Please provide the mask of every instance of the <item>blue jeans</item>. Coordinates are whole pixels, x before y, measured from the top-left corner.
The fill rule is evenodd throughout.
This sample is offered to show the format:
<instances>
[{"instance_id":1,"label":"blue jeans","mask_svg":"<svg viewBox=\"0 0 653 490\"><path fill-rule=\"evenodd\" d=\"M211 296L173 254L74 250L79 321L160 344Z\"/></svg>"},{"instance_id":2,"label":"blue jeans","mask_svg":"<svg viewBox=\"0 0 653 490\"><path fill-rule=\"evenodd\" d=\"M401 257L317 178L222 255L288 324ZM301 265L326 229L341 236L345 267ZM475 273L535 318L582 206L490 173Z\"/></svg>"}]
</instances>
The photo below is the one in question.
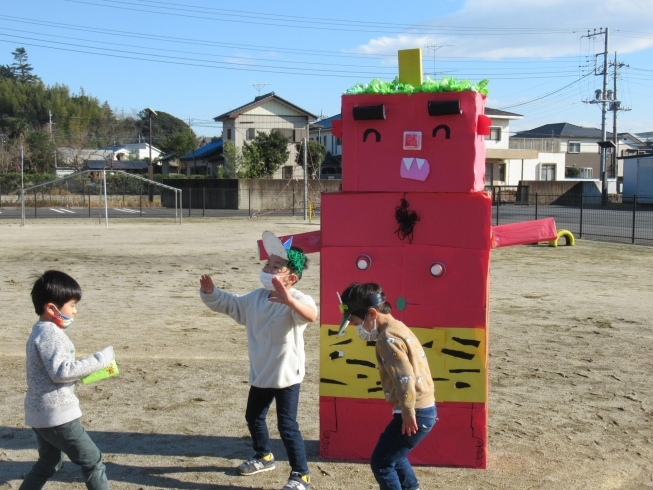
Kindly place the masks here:
<instances>
[{"instance_id":1,"label":"blue jeans","mask_svg":"<svg viewBox=\"0 0 653 490\"><path fill-rule=\"evenodd\" d=\"M381 490L415 490L419 488L419 483L408 460L407 456L430 432L436 421L437 410L435 406L422 409L416 409L416 419L419 431L411 436L402 434L402 414L394 414L392 420L381 435L371 457L371 466L372 470Z\"/></svg>"},{"instance_id":2,"label":"blue jeans","mask_svg":"<svg viewBox=\"0 0 653 490\"><path fill-rule=\"evenodd\" d=\"M62 467L64 454L68 456L71 461L81 467L87 488L93 490L109 490L110 488L105 472L105 467L102 461L102 454L81 425L80 420L76 419L60 426L48 428L33 428L37 438L39 458L25 478L19 490L40 490L53 475Z\"/></svg>"},{"instance_id":3,"label":"blue jeans","mask_svg":"<svg viewBox=\"0 0 653 490\"><path fill-rule=\"evenodd\" d=\"M277 420L279 432L287 452L290 466L294 472L305 474L309 473L304 442L296 420L299 398L300 384L296 384L282 389L250 387L245 416L253 442L253 448L258 456L266 455L271 452L269 434L266 422L266 416L273 400L276 400Z\"/></svg>"}]
</instances>

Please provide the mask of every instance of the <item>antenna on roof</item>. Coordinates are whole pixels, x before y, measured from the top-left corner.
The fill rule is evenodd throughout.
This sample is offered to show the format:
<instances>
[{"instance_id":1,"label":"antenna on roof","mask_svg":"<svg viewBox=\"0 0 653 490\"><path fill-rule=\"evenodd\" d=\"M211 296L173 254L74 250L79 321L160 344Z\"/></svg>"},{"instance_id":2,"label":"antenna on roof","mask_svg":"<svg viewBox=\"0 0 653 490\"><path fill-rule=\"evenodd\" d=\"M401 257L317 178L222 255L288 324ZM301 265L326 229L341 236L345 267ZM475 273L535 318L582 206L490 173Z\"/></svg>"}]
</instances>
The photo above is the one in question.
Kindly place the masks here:
<instances>
[{"instance_id":1,"label":"antenna on roof","mask_svg":"<svg viewBox=\"0 0 653 490\"><path fill-rule=\"evenodd\" d=\"M261 91L264 86L271 85L270 83L254 82L249 85L252 85L258 92L258 97L259 95L260 97Z\"/></svg>"}]
</instances>

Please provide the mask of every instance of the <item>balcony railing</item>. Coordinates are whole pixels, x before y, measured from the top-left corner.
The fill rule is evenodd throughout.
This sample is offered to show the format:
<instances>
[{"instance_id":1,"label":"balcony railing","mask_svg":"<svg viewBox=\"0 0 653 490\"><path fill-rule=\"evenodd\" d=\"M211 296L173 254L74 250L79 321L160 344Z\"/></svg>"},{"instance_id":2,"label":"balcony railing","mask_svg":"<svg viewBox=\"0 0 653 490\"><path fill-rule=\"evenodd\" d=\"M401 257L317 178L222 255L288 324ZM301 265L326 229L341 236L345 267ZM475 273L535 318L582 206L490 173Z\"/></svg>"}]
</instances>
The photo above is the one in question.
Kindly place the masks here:
<instances>
[{"instance_id":1,"label":"balcony railing","mask_svg":"<svg viewBox=\"0 0 653 490\"><path fill-rule=\"evenodd\" d=\"M511 137L509 141L509 149L531 150L535 150L546 153L553 153L560 152L560 140L547 138L548 139L528 138L513 138Z\"/></svg>"}]
</instances>

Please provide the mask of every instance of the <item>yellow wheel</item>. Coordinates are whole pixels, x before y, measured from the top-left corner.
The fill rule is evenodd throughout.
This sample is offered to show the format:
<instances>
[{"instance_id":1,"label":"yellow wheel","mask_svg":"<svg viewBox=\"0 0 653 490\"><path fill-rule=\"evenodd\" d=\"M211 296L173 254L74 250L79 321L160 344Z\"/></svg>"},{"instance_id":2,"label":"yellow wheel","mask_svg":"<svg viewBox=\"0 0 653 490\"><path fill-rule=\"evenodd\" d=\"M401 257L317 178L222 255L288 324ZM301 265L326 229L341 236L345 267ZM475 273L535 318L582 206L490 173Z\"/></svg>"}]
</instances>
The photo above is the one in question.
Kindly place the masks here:
<instances>
[{"instance_id":1,"label":"yellow wheel","mask_svg":"<svg viewBox=\"0 0 653 490\"><path fill-rule=\"evenodd\" d=\"M560 238L564 237L567 246L571 246L575 245L575 239L573 235L570 231L562 229L558 231L556 239L549 242L549 246L554 247L558 247L558 242Z\"/></svg>"}]
</instances>

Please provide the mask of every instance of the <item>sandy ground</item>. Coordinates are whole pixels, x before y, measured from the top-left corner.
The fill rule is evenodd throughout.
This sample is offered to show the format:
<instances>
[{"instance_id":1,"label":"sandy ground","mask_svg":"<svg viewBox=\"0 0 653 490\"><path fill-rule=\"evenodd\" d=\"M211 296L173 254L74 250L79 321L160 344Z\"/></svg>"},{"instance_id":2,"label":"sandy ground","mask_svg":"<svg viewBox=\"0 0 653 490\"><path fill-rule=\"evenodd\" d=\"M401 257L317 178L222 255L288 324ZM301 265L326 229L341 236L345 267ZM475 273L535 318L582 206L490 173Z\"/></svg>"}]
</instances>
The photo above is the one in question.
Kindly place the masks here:
<instances>
[{"instance_id":1,"label":"sandy ground","mask_svg":"<svg viewBox=\"0 0 653 490\"><path fill-rule=\"evenodd\" d=\"M229 489L234 488L281 489L290 470L277 433L272 428L275 454L280 461L276 471L245 478L237 476L233 468L251 453L244 419L248 367L245 332L226 316L216 315L203 306L197 295L199 274L209 271L218 286L240 293L257 287L260 266L253 243L266 228L283 234L315 230L320 226L288 218L276 220L197 220L178 225L162 222L114 221L107 230L95 221L31 221L26 229L6 222L0 225L0 295L2 307L0 331L0 489L16 488L36 458L35 437L23 423L24 345L35 318L29 296L33 273L54 267L69 272L82 284L84 295L75 324L69 332L80 357L112 344L117 354L122 376L78 389L85 426L104 453L113 489ZM487 470L422 467L416 469L424 489L630 489L653 488L653 404L652 379L653 248L581 241L574 247L521 246L492 252L491 291L489 462ZM307 329L307 374L300 403L300 423L305 437L315 489L377 489L368 465L318 459L318 340L316 323ZM70 463L47 485L47 489L84 488L77 468ZM319 254L315 255L300 288L319 300Z\"/></svg>"}]
</instances>

